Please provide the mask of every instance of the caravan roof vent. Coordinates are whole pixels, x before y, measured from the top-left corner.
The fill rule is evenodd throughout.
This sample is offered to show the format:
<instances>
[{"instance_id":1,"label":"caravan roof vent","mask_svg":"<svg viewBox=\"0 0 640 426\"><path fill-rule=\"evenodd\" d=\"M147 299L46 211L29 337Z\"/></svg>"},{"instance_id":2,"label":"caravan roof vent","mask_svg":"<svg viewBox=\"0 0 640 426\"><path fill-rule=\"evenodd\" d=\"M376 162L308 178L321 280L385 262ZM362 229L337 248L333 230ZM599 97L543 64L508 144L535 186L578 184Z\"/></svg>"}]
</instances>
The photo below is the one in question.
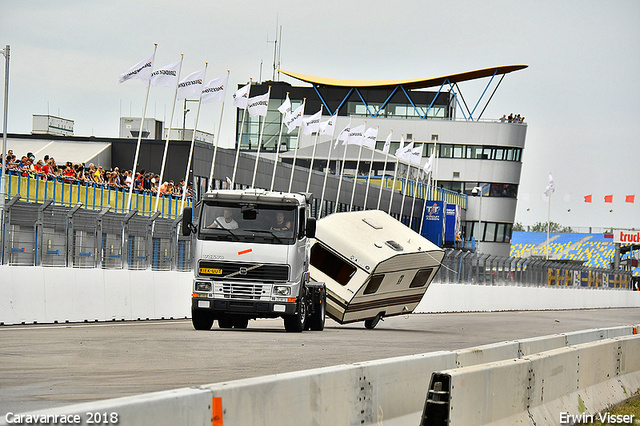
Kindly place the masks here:
<instances>
[{"instance_id":1,"label":"caravan roof vent","mask_svg":"<svg viewBox=\"0 0 640 426\"><path fill-rule=\"evenodd\" d=\"M372 219L368 218L364 218L361 220L373 228L377 230L382 229L383 227L382 225L376 222Z\"/></svg>"},{"instance_id":2,"label":"caravan roof vent","mask_svg":"<svg viewBox=\"0 0 640 426\"><path fill-rule=\"evenodd\" d=\"M396 251L402 251L404 250L402 246L396 242L392 240L388 240L387 242L386 240L386 245Z\"/></svg>"}]
</instances>

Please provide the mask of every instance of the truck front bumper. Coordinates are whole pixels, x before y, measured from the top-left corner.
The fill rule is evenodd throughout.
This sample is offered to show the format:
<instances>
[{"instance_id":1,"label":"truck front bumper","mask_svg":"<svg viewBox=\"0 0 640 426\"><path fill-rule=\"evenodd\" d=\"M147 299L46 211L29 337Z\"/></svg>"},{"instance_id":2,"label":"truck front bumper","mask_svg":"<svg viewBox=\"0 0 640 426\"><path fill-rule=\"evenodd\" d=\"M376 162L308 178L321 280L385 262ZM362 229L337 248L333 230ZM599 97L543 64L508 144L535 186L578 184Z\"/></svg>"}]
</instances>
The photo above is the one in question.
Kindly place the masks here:
<instances>
[{"instance_id":1,"label":"truck front bumper","mask_svg":"<svg viewBox=\"0 0 640 426\"><path fill-rule=\"evenodd\" d=\"M246 300L205 298L201 297L192 297L192 310L205 310L217 313L241 314L258 317L278 317L284 315L291 315L295 313L297 304L288 302L272 301Z\"/></svg>"}]
</instances>

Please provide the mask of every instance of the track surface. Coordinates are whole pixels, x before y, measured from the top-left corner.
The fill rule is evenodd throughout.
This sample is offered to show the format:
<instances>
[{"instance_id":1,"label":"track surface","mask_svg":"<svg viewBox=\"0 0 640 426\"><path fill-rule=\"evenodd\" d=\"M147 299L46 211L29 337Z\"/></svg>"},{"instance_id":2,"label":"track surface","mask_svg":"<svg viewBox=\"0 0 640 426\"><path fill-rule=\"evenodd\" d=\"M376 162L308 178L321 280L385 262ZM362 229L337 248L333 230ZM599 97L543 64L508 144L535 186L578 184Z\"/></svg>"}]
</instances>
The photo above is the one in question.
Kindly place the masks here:
<instances>
[{"instance_id":1,"label":"track surface","mask_svg":"<svg viewBox=\"0 0 640 426\"><path fill-rule=\"evenodd\" d=\"M307 369L444 350L452 350L511 340L593 328L640 324L640 309L599 309L595 310L442 314L415 314L387 319L372 330L366 330L362 323L340 325L328 319L324 332L285 333L281 319L251 321L247 330L219 330L216 323L211 331L195 331L188 320L49 325L0 326L0 417L7 412L25 412L75 403Z\"/></svg>"}]
</instances>

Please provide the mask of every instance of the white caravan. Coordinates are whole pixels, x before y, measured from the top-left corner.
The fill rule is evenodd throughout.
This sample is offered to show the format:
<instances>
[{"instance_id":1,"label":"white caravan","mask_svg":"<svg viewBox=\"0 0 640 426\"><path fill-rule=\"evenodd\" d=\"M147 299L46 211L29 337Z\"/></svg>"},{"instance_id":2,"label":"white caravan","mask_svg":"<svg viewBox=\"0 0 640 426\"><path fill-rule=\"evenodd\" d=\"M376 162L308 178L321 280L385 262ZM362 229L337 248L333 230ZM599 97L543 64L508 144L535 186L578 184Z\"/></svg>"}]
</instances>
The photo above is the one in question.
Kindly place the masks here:
<instances>
[{"instance_id":1,"label":"white caravan","mask_svg":"<svg viewBox=\"0 0 640 426\"><path fill-rule=\"evenodd\" d=\"M366 328L373 329L383 317L412 313L417 306L440 267L444 253L442 249L382 211L375 210L332 214L317 221L316 238L311 247L310 268L311 279L326 284L326 314L341 324L364 320Z\"/></svg>"}]
</instances>

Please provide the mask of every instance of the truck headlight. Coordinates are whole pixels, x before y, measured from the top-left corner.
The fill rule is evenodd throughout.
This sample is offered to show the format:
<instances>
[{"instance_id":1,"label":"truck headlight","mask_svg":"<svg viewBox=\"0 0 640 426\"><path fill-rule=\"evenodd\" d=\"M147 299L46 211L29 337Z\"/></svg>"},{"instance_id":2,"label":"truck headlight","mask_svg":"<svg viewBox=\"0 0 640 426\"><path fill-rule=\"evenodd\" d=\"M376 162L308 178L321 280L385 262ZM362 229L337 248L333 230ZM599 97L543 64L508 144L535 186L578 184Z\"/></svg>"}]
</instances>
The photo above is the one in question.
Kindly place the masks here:
<instances>
[{"instance_id":1,"label":"truck headlight","mask_svg":"<svg viewBox=\"0 0 640 426\"><path fill-rule=\"evenodd\" d=\"M209 282L196 281L195 284L195 290L199 292L210 292L211 290L211 283Z\"/></svg>"},{"instance_id":2,"label":"truck headlight","mask_svg":"<svg viewBox=\"0 0 640 426\"><path fill-rule=\"evenodd\" d=\"M273 289L273 294L279 296L287 296L291 295L291 287L287 286L274 286Z\"/></svg>"}]
</instances>

